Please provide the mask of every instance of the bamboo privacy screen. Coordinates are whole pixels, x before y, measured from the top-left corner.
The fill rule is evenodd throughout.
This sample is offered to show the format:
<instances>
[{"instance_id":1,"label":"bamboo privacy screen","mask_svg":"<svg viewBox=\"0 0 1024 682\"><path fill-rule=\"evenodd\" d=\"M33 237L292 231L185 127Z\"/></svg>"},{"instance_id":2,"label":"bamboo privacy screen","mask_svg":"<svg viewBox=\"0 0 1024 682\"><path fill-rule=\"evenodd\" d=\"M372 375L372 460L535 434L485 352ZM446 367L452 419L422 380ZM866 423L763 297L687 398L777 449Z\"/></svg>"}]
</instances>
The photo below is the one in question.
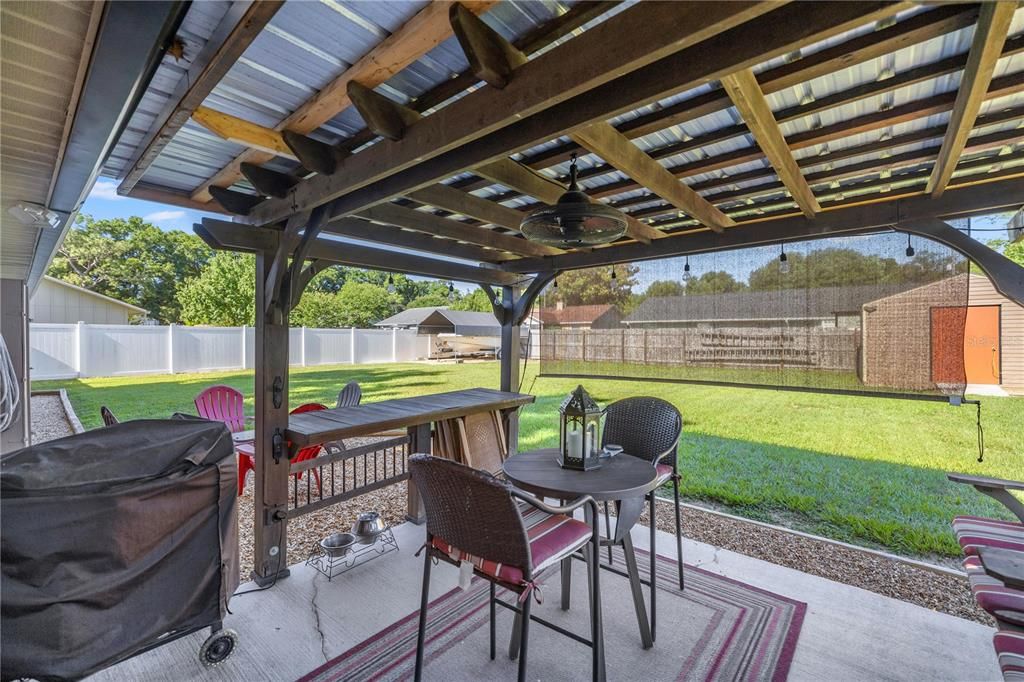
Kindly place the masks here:
<instances>
[{"instance_id":1,"label":"bamboo privacy screen","mask_svg":"<svg viewBox=\"0 0 1024 682\"><path fill-rule=\"evenodd\" d=\"M966 258L942 245L897 233L880 234L774 245L563 273L541 298L541 374L740 384L828 391L962 395L966 381L962 354L969 280Z\"/></svg>"}]
</instances>

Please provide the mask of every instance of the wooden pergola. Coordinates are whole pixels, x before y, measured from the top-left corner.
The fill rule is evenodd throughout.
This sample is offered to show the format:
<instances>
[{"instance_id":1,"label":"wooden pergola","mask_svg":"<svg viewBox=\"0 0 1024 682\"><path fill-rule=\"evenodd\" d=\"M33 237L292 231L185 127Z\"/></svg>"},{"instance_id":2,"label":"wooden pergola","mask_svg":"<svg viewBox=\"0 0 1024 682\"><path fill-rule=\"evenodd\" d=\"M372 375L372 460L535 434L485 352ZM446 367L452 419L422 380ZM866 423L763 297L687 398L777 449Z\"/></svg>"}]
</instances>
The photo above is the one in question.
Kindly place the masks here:
<instances>
[{"instance_id":1,"label":"wooden pergola","mask_svg":"<svg viewBox=\"0 0 1024 682\"><path fill-rule=\"evenodd\" d=\"M896 230L944 243L975 261L1009 298L1024 302L1024 275L1020 268L943 220L1015 209L1024 204L1024 99L1024 70L998 69L1024 50L1024 34L1013 35L1016 1L922 7L910 2L642 2L624 9L611 2L579 2L556 18L508 40L485 20L497 2L431 3L272 128L208 107L207 96L284 3L255 2L177 95L158 129L152 130L122 178L122 194L235 215L234 221L207 219L194 229L214 248L255 253L257 262L256 401L256 556L280 541L288 483L288 460L280 455L288 403L288 314L315 273L334 263L476 283L489 294L502 327L501 388L518 386L519 329L538 294L561 271L773 243ZM591 197L627 213L626 237L606 246L568 251L528 241L517 231L526 210L557 199L565 190L564 163L575 153L585 162L580 177ZM188 193L144 182L147 170L189 118L246 150ZM380 86L454 34L471 68L402 104ZM973 26L968 49L867 81L852 76L856 67ZM960 74L959 88L863 110L858 105L952 74ZM317 130L352 106L366 127L332 145ZM770 97L828 77L843 85L780 108ZM703 132L689 124L724 111L735 112L735 123ZM900 125L942 115L948 122L901 131ZM738 137L749 142L724 152L715 146Z\"/></svg>"}]
</instances>

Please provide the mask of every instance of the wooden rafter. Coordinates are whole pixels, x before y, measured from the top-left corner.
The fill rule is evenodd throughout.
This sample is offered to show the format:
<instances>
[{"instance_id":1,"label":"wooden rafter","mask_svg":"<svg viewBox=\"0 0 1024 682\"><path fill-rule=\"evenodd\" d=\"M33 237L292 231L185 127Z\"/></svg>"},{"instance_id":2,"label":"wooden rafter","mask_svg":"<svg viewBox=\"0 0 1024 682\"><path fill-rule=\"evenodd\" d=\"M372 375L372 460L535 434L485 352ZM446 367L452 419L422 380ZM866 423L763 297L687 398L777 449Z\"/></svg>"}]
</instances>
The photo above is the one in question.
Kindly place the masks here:
<instances>
[{"instance_id":1,"label":"wooden rafter","mask_svg":"<svg viewBox=\"0 0 1024 682\"><path fill-rule=\"evenodd\" d=\"M714 229L721 229L731 224L730 220L698 195L677 181L660 166L606 122L596 122L572 133L573 138L617 167ZM526 56L476 16L453 9L452 16L455 32L471 66L477 76L493 87L500 89L505 87L512 81L517 69L527 62ZM557 193L533 194L549 204L555 203L564 191L563 187L515 162L502 160L498 169L491 168L495 163L488 164L477 170L483 176L512 188L521 189L524 185L511 176L526 177L526 181L542 187L558 185ZM627 229L629 235L642 241L662 236L632 219ZM515 164L521 173L509 172L510 164Z\"/></svg>"},{"instance_id":2,"label":"wooden rafter","mask_svg":"<svg viewBox=\"0 0 1024 682\"><path fill-rule=\"evenodd\" d=\"M722 84L749 128L761 149L797 204L807 217L812 217L821 209L810 187L801 172L766 99L757 82L756 78L750 69L745 69L722 78Z\"/></svg>"},{"instance_id":3,"label":"wooden rafter","mask_svg":"<svg viewBox=\"0 0 1024 682\"><path fill-rule=\"evenodd\" d=\"M315 239L307 254L308 259L338 264L468 282L507 285L524 284L529 278L492 267L466 265L436 258L428 258L395 251L324 239ZM195 232L213 248L243 252L264 251L274 252L281 236L281 228L261 227L206 218L199 224L194 225Z\"/></svg>"},{"instance_id":4,"label":"wooden rafter","mask_svg":"<svg viewBox=\"0 0 1024 682\"><path fill-rule=\"evenodd\" d=\"M323 232L345 236L381 244L426 252L435 255L440 254L472 261L487 262L500 262L512 259L514 255L497 248L487 248L473 244L462 243L454 239L438 237L430 234L379 223L372 223L359 218L344 217L332 221L324 227Z\"/></svg>"},{"instance_id":5,"label":"wooden rafter","mask_svg":"<svg viewBox=\"0 0 1024 682\"><path fill-rule=\"evenodd\" d=\"M447 16L450 1L440 0L426 4L425 8L375 47L280 123L275 129L279 131L286 129L303 134L312 132L349 106L347 87L349 82L357 81L369 87L381 84L451 36L451 29ZM240 164L244 162L259 164L272 160L273 156L262 150L249 148L193 192L192 198L201 201L210 201L208 186L213 185L228 187L240 178ZM473 12L484 12L497 0L466 0L465 5Z\"/></svg>"},{"instance_id":6,"label":"wooden rafter","mask_svg":"<svg viewBox=\"0 0 1024 682\"><path fill-rule=\"evenodd\" d=\"M640 3L602 22L581 35L529 61L520 68L515 79L504 89L482 88L450 104L436 115L428 116L411 126L400 143L384 141L360 152L331 176L313 176L295 188L296 207L323 203L373 185L373 194L391 189L378 181L443 156L445 166L456 168L472 167L508 153L508 147L475 158L455 152L469 143L480 142L480 146L501 145L504 141L497 131L505 132L514 124L535 113L549 114L556 104L567 102L609 83L629 72L677 55L682 50L776 7L745 3L706 4L698 2ZM271 222L292 211L292 207L269 200L253 213L261 223ZM432 178L389 194L395 196L434 182L450 173L439 173ZM660 93L674 87L663 80L655 86ZM529 136L544 138L549 134L545 128ZM380 202L375 198L352 210ZM651 32L651 25L658 25L660 30ZM576 114L589 113L585 108Z\"/></svg>"},{"instance_id":7,"label":"wooden rafter","mask_svg":"<svg viewBox=\"0 0 1024 682\"><path fill-rule=\"evenodd\" d=\"M412 200L458 214L469 216L485 223L492 224L518 231L522 218L522 213L518 211L443 184L438 183L413 192L408 195Z\"/></svg>"},{"instance_id":8,"label":"wooden rafter","mask_svg":"<svg viewBox=\"0 0 1024 682\"><path fill-rule=\"evenodd\" d=\"M931 177L928 183L928 191L935 197L941 196L954 171L990 86L996 64L999 59L1017 7L1016 1L983 3L980 12L967 62L940 151Z\"/></svg>"},{"instance_id":9,"label":"wooden rafter","mask_svg":"<svg viewBox=\"0 0 1024 682\"><path fill-rule=\"evenodd\" d=\"M978 17L978 6L964 5L948 5L918 14L906 20L819 51L790 63L784 64L759 74L758 81L761 88L767 95L831 73L841 68L853 66L895 51L972 25ZM726 109L733 104L724 89L719 88L706 93L624 122L618 126L619 131L632 139L654 133ZM541 169L566 161L571 153L580 149L575 143L569 142L533 155L524 161L533 168ZM746 134L746 126L735 126L731 136ZM687 147L692 150L713 141L709 139L694 146ZM870 85L885 87L885 80ZM861 95L865 97L884 90ZM682 147L677 153L688 150Z\"/></svg>"},{"instance_id":10,"label":"wooden rafter","mask_svg":"<svg viewBox=\"0 0 1024 682\"><path fill-rule=\"evenodd\" d=\"M498 233L462 223L427 212L414 210L391 203L385 202L361 211L358 215L363 218L383 223L485 246L492 246L516 254L526 256L547 256L564 253L559 249L542 245L518 237Z\"/></svg>"},{"instance_id":11,"label":"wooden rafter","mask_svg":"<svg viewBox=\"0 0 1024 682\"><path fill-rule=\"evenodd\" d=\"M132 190L178 131L201 104L284 4L283 0L269 0L248 4L234 3L203 51L196 56L189 69L183 76L149 136L139 146L135 157L129 162L127 171L118 188L118 193L124 195Z\"/></svg>"},{"instance_id":12,"label":"wooden rafter","mask_svg":"<svg viewBox=\"0 0 1024 682\"><path fill-rule=\"evenodd\" d=\"M777 243L783 241L885 230L900 222L926 218L978 214L996 211L1024 203L1024 177L1017 177L956 189L952 188L941 198L933 198L922 192L912 196L855 205L823 212L811 220L800 214L767 219L745 221L733 228L718 234L705 229L700 232L672 235L649 244L629 243L587 252L572 252L557 257L541 259L523 259L500 264L501 268L511 272L534 273L603 266L748 246Z\"/></svg>"},{"instance_id":13,"label":"wooden rafter","mask_svg":"<svg viewBox=\"0 0 1024 682\"><path fill-rule=\"evenodd\" d=\"M735 224L733 221L712 204L681 182L656 161L642 151L631 141L607 123L597 123L573 133L572 138L587 149L596 154L674 206L715 231L720 231Z\"/></svg>"}]
</instances>

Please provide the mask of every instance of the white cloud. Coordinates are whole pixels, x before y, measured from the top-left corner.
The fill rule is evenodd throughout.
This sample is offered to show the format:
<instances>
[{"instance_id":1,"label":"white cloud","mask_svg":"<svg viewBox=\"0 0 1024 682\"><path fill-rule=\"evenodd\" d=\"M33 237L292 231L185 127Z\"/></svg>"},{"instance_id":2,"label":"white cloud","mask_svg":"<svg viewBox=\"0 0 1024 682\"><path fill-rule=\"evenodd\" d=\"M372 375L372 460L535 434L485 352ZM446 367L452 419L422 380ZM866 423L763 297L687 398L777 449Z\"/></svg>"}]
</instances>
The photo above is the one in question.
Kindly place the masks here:
<instances>
[{"instance_id":1,"label":"white cloud","mask_svg":"<svg viewBox=\"0 0 1024 682\"><path fill-rule=\"evenodd\" d=\"M95 184L88 196L89 199L122 200L126 198L117 193L118 182L105 179L99 179Z\"/></svg>"},{"instance_id":2,"label":"white cloud","mask_svg":"<svg viewBox=\"0 0 1024 682\"><path fill-rule=\"evenodd\" d=\"M187 213L183 210L165 210L152 213L144 216L144 220L148 222L155 223L178 220L184 218Z\"/></svg>"}]
</instances>

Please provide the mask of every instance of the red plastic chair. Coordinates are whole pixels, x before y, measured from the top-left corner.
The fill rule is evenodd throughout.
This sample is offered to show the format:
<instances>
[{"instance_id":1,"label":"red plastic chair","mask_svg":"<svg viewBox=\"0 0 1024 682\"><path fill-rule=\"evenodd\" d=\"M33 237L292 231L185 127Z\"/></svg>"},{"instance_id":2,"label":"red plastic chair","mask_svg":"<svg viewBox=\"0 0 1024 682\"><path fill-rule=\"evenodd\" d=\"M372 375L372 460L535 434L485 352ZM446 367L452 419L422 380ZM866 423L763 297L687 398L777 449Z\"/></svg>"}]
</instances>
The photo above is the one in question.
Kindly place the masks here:
<instances>
[{"instance_id":1,"label":"red plastic chair","mask_svg":"<svg viewBox=\"0 0 1024 682\"><path fill-rule=\"evenodd\" d=\"M254 444L247 443L236 446L239 455L238 468L238 496L243 495L247 474L251 470L255 471L255 451ZM322 445L318 444L305 447L298 452L291 462L301 462L317 457L322 449ZM293 409L289 414L296 414L327 409L325 405L317 403L307 403ZM317 483L318 492L322 492L322 484L319 470L313 469L311 471ZM299 472L294 475L300 480L303 472Z\"/></svg>"},{"instance_id":2,"label":"red plastic chair","mask_svg":"<svg viewBox=\"0 0 1024 682\"><path fill-rule=\"evenodd\" d=\"M201 392L194 400L198 415L206 419L224 422L233 434L247 429L243 395L237 390L231 387L222 385L217 385L208 388Z\"/></svg>"}]
</instances>

